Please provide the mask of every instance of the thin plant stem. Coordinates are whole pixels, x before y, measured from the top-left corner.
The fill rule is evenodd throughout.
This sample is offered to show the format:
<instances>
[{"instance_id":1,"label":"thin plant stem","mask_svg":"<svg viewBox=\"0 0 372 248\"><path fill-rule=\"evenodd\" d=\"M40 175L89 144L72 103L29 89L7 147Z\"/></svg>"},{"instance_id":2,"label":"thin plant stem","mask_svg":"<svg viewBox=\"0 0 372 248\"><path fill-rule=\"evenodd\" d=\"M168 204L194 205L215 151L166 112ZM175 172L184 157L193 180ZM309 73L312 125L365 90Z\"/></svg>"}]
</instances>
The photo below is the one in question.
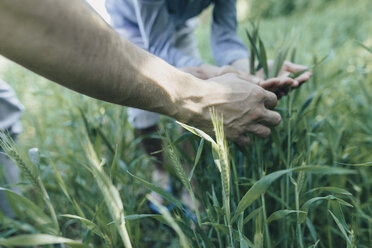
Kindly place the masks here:
<instances>
[{"instance_id":1,"label":"thin plant stem","mask_svg":"<svg viewBox=\"0 0 372 248\"><path fill-rule=\"evenodd\" d=\"M303 244L301 228L301 223L300 225L298 221L299 219L299 212L297 212L297 231L299 247L302 248L304 247ZM296 210L299 211L300 211L299 202L299 191L298 186L299 185L295 184L295 189L296 205Z\"/></svg>"},{"instance_id":2,"label":"thin plant stem","mask_svg":"<svg viewBox=\"0 0 372 248\"><path fill-rule=\"evenodd\" d=\"M265 226L265 232L267 247L270 248L271 246L271 242L269 230L267 223L266 204L265 206L265 203L264 194L261 195L262 206L262 210Z\"/></svg>"},{"instance_id":3,"label":"thin plant stem","mask_svg":"<svg viewBox=\"0 0 372 248\"><path fill-rule=\"evenodd\" d=\"M190 190L190 193L192 200L194 206L197 219L199 226L201 226L201 219L199 211L197 204L197 200L193 191L194 190Z\"/></svg>"}]
</instances>

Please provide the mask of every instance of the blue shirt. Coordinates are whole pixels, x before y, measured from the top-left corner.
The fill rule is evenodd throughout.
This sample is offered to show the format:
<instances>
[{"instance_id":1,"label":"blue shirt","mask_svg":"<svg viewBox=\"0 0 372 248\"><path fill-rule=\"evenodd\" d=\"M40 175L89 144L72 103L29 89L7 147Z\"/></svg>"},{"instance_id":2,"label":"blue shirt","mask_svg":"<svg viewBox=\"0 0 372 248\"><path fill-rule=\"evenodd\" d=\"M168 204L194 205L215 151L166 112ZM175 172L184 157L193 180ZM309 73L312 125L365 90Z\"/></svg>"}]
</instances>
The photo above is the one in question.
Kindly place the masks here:
<instances>
[{"instance_id":1,"label":"blue shirt","mask_svg":"<svg viewBox=\"0 0 372 248\"><path fill-rule=\"evenodd\" d=\"M237 35L236 0L106 0L106 8L111 17L113 28L130 41L144 49L160 57L169 63L177 67L198 66L203 63L200 59L188 56L173 46L173 42L176 31L184 26L187 20L198 15L207 7L214 3L211 36L211 45L213 56L217 65L221 66L229 64L239 59L248 57L247 49Z\"/></svg>"}]
</instances>

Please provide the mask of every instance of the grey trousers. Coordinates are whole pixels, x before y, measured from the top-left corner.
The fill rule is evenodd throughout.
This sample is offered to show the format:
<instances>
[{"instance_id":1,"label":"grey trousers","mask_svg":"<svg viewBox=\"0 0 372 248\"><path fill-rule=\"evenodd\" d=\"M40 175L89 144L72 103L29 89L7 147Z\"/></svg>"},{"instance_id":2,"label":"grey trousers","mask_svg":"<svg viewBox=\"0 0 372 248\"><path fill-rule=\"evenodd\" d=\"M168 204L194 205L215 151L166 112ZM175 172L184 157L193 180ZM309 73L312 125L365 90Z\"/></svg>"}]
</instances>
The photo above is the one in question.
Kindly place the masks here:
<instances>
[{"instance_id":1,"label":"grey trousers","mask_svg":"<svg viewBox=\"0 0 372 248\"><path fill-rule=\"evenodd\" d=\"M0 79L0 130L4 130L8 132L12 137L15 140L17 136L22 130L22 126L19 120L23 112L24 108L17 98L15 93L13 89L6 83ZM18 193L21 191L15 186L7 187L20 182L20 175L18 167L8 157L1 149L0 152L0 175L3 175L0 178L0 187L4 187L9 188ZM4 192L0 190L0 210L7 216L12 218L14 216Z\"/></svg>"},{"instance_id":2,"label":"grey trousers","mask_svg":"<svg viewBox=\"0 0 372 248\"><path fill-rule=\"evenodd\" d=\"M6 182L2 182L2 184L9 185L15 184L20 182L20 175L18 167L17 167L11 159L9 159L7 155L1 153L0 156L0 168L2 168L3 174L5 178ZM4 192L0 190L0 209L7 217L14 218L14 215L7 199ZM20 191L18 187L12 186L10 187L6 187L20 194Z\"/></svg>"}]
</instances>

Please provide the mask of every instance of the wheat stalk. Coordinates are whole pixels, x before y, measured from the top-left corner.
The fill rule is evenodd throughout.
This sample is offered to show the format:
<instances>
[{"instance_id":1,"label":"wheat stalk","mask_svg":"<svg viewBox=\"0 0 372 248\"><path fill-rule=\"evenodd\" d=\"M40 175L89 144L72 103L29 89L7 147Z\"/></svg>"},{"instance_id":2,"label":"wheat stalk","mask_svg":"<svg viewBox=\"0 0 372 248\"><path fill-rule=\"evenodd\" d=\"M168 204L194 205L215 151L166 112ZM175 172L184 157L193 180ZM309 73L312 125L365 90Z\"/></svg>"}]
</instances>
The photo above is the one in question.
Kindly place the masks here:
<instances>
[{"instance_id":1,"label":"wheat stalk","mask_svg":"<svg viewBox=\"0 0 372 248\"><path fill-rule=\"evenodd\" d=\"M224 133L223 116L217 113L214 108L210 109L210 114L212 122L216 136L217 150L216 148L214 152L218 154L218 158L215 158L215 162L219 164L220 169L223 192L224 207L226 216L227 225L229 226L231 245L233 245L232 231L231 222L230 197L230 180L231 174L229 156L229 152L226 139Z\"/></svg>"},{"instance_id":2,"label":"wheat stalk","mask_svg":"<svg viewBox=\"0 0 372 248\"><path fill-rule=\"evenodd\" d=\"M175 148L170 139L168 135L167 134L167 138L168 144L163 144L163 149L167 155L168 159L172 164L178 177L191 196L195 211L199 226L200 224L201 226L201 220L199 211L197 201L190 182L186 173L179 157L176 153Z\"/></svg>"}]
</instances>

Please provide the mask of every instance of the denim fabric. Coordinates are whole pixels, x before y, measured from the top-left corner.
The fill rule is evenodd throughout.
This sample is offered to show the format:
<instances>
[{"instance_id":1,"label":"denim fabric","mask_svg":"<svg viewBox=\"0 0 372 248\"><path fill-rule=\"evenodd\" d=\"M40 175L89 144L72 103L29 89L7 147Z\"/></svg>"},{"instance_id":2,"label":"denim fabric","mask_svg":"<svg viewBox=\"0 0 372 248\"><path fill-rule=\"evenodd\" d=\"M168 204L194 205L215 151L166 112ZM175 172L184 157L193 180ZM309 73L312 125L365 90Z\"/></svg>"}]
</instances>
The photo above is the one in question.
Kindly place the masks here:
<instances>
[{"instance_id":1,"label":"denim fabric","mask_svg":"<svg viewBox=\"0 0 372 248\"><path fill-rule=\"evenodd\" d=\"M220 66L229 64L239 59L248 57L245 46L237 36L236 31L237 27L236 10L236 0L128 0L106 0L106 8L111 17L113 28L123 36L138 46L156 55L171 64L177 67L198 66L203 62L199 59L184 53L174 46L177 31L188 27L188 20L199 15L205 8L212 4L214 5L211 32L211 45L212 51L216 64Z\"/></svg>"}]
</instances>

